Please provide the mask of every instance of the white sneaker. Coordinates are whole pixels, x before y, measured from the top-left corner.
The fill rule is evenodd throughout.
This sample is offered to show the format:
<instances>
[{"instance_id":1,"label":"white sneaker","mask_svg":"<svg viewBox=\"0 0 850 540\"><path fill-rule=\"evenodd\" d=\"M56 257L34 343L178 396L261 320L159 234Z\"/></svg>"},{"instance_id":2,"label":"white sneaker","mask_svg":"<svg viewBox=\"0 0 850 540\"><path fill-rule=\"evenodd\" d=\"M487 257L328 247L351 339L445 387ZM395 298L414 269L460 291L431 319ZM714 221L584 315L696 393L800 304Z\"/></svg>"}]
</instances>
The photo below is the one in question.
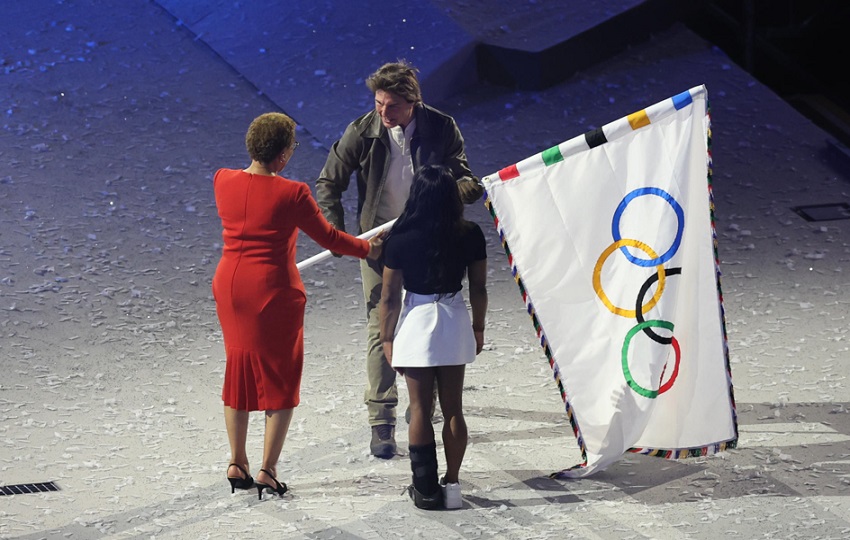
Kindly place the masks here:
<instances>
[{"instance_id":1,"label":"white sneaker","mask_svg":"<svg viewBox=\"0 0 850 540\"><path fill-rule=\"evenodd\" d=\"M440 482L443 497L443 501L445 509L458 509L462 508L463 503L461 495L461 488L459 483L446 483L444 478Z\"/></svg>"}]
</instances>

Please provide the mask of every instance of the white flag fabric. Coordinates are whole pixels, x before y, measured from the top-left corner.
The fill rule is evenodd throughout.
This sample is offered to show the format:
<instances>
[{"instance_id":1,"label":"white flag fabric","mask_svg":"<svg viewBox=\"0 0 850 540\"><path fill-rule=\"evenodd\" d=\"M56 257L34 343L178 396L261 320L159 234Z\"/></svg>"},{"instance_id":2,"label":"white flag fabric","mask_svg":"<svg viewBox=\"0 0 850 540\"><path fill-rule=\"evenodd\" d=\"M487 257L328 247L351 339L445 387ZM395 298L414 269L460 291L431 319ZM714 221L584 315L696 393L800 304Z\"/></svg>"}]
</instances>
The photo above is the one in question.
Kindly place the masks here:
<instances>
[{"instance_id":1,"label":"white flag fabric","mask_svg":"<svg viewBox=\"0 0 850 540\"><path fill-rule=\"evenodd\" d=\"M528 158L483 179L489 208L521 293L553 372L584 461L558 472L553 477L575 478L597 473L631 451L674 459L711 454L736 446L738 434L727 345L711 194L710 118L706 88L701 85Z\"/></svg>"}]
</instances>

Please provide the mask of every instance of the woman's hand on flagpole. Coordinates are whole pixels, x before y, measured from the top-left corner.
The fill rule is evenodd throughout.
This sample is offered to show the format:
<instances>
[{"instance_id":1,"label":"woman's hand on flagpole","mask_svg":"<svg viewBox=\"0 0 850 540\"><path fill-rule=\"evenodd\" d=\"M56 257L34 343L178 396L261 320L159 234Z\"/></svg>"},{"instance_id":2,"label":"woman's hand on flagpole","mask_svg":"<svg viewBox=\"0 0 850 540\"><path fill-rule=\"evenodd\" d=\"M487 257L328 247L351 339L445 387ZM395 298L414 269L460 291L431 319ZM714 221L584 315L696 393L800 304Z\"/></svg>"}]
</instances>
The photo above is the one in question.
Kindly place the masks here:
<instances>
[{"instance_id":1,"label":"woman's hand on flagpole","mask_svg":"<svg viewBox=\"0 0 850 540\"><path fill-rule=\"evenodd\" d=\"M369 252L367 256L369 258L375 260L379 258L382 252L383 246L383 242L387 232L386 230L382 230L368 240L369 246Z\"/></svg>"}]
</instances>

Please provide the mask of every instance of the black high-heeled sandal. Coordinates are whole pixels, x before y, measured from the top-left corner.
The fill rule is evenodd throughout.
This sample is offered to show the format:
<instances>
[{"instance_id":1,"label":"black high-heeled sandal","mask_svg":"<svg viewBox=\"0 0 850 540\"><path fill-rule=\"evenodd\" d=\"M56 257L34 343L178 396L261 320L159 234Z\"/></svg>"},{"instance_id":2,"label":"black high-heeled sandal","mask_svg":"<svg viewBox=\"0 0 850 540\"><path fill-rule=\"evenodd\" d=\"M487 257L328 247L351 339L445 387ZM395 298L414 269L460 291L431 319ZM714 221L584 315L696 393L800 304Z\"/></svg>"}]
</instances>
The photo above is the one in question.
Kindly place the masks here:
<instances>
[{"instance_id":1,"label":"black high-heeled sandal","mask_svg":"<svg viewBox=\"0 0 850 540\"><path fill-rule=\"evenodd\" d=\"M234 463L228 465L228 469L233 466L237 467L245 476L243 477L232 477L228 476L227 478L231 485L231 493L235 493L235 489L241 489L246 490L254 487L254 480L246 470L241 465Z\"/></svg>"},{"instance_id":2,"label":"black high-heeled sandal","mask_svg":"<svg viewBox=\"0 0 850 540\"><path fill-rule=\"evenodd\" d=\"M273 479L276 485L273 488L271 485L259 482L260 481L255 482L258 492L258 499L262 501L262 494L264 489L268 489L275 493L279 496L283 496L287 492L288 488L286 484L279 482L271 472L265 469L260 469L260 472L264 472Z\"/></svg>"}]
</instances>

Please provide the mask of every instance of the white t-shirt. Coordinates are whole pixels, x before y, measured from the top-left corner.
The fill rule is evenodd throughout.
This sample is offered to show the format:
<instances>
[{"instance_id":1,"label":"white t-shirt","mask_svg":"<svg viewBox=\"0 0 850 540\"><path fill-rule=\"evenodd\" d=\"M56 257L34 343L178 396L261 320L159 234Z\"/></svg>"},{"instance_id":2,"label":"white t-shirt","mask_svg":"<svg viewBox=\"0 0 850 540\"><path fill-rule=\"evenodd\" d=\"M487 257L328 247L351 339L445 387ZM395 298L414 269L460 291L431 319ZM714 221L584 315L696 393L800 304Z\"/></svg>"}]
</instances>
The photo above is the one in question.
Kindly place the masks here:
<instances>
[{"instance_id":1,"label":"white t-shirt","mask_svg":"<svg viewBox=\"0 0 850 540\"><path fill-rule=\"evenodd\" d=\"M415 118L403 130L399 125L388 130L391 153L389 163L389 167L377 211L377 223L383 223L398 217L402 211L408 197L414 174L410 144L415 128Z\"/></svg>"}]
</instances>

